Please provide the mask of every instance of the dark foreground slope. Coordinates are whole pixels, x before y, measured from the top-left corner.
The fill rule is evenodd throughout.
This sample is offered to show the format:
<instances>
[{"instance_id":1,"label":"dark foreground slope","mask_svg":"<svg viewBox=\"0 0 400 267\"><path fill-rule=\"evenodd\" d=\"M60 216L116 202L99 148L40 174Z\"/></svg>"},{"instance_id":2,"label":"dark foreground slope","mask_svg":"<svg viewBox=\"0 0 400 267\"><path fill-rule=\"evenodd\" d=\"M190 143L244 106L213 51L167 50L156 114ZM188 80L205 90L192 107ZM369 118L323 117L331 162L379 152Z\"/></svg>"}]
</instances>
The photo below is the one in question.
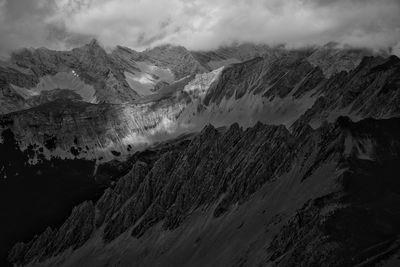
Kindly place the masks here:
<instances>
[{"instance_id":1,"label":"dark foreground slope","mask_svg":"<svg viewBox=\"0 0 400 267\"><path fill-rule=\"evenodd\" d=\"M105 188L97 183L92 176L95 162L84 160L63 160L59 159L45 160L36 165L28 165L28 155L29 151L21 152L11 131L3 131L1 135L0 154L1 177L0 184L0 208L1 212L0 229L0 265L5 266L7 252L16 241L28 239L44 230L48 225L55 226L60 225L68 215L71 207L87 199L97 200Z\"/></svg>"},{"instance_id":2,"label":"dark foreground slope","mask_svg":"<svg viewBox=\"0 0 400 267\"><path fill-rule=\"evenodd\" d=\"M32 147L21 151L11 130L6 130L0 135L2 140L0 147L0 168L1 172L0 187L0 208L2 216L0 222L0 266L8 266L6 259L9 251L17 241L28 241L34 236L41 233L48 227L59 227L68 217L73 207L86 200L97 201L107 187L111 183L113 178L126 174L130 170L131 162L138 157L145 161L151 161L156 154L169 149L169 147L161 144L149 151L142 153L138 152L125 162L120 162L115 160L96 166L95 160L76 159L63 159L56 157L49 159L42 157L35 165L29 164L29 160Z\"/></svg>"},{"instance_id":3,"label":"dark foreground slope","mask_svg":"<svg viewBox=\"0 0 400 267\"><path fill-rule=\"evenodd\" d=\"M302 261L306 265L351 265L379 255L390 257L386 252L395 249L397 202L393 173L397 171L398 131L397 120L351 122L341 119L334 123L341 114L356 120L368 117L379 119L399 116L400 92L399 88L400 60L395 57L362 57L363 52L342 52L329 49L289 51L278 49L254 59L212 72L189 77L160 90L169 94L152 95L128 104L94 104L63 100L47 103L35 108L2 116L1 122L3 137L0 146L0 177L8 177L2 183L5 224L0 226L10 248L11 240L27 242L16 246L10 255L11 261L23 264L85 266L120 265L161 266L292 265ZM168 145L156 153L148 150L124 164L123 173L116 172L113 165L100 166L101 180L133 170L109 189L98 199L103 190L91 178L96 160L122 159L134 152L131 145L143 138L152 142L165 137L164 131L177 135L181 126L200 129L209 122L220 127L236 122L250 129L243 130L236 124L226 131L218 131L208 126L190 144ZM211 70L220 56L208 53L188 55L182 48L167 47L146 52L153 61L164 59L166 65L176 51L188 60L183 66L177 57L169 65L176 74L192 69L184 66L192 66L195 73L205 71L193 60L199 58ZM75 204L82 203L65 223L61 225ZM229 62L231 51L224 50L221 59ZM283 124L290 129L280 126L254 125L260 120L267 124ZM365 232L362 227L351 227L351 223L365 226L372 232ZM354 221L349 221L345 206L350 214L356 214ZM42 232L50 226L44 233L29 242L34 233ZM390 195L389 200L377 200L380 195ZM372 212L383 210L390 215ZM27 161L41 164L28 166ZM23 187L24 193L16 193ZM43 213L50 207L52 212ZM26 230L26 235L17 234ZM6 187L18 181L13 187Z\"/></svg>"},{"instance_id":4,"label":"dark foreground slope","mask_svg":"<svg viewBox=\"0 0 400 267\"><path fill-rule=\"evenodd\" d=\"M400 181L397 174L400 167L400 119L376 120L370 118L355 123L341 116L335 123L326 124L315 130L306 125L297 125L291 134L284 126L270 126L259 124L244 130L236 124L221 132L209 125L190 142L159 155L157 160L151 162L135 161L130 172L124 176L96 202L87 201L75 208L66 222L58 229L49 228L41 235L29 242L17 244L8 256L13 263L41 266L203 266L351 266L358 264L375 265L379 262L395 261L394 254L399 253L400 213Z\"/></svg>"}]
</instances>

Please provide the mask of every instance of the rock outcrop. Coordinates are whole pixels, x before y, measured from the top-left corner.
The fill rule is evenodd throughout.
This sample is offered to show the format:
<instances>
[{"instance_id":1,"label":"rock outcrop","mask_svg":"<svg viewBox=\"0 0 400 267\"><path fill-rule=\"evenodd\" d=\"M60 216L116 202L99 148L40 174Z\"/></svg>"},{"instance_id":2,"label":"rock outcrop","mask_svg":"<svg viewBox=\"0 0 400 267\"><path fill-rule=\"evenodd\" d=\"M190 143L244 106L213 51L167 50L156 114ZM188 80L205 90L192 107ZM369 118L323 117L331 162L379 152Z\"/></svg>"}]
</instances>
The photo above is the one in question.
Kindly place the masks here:
<instances>
[{"instance_id":1,"label":"rock outcrop","mask_svg":"<svg viewBox=\"0 0 400 267\"><path fill-rule=\"evenodd\" d=\"M42 95L57 89L69 90L80 95L83 101L91 103L105 103L118 104L131 102L146 94L147 84L154 81L153 89L156 84L163 81L169 84L182 78L205 71L201 64L192 57L190 52L184 48L171 46L155 48L141 53L119 46L112 53L107 53L95 39L88 44L68 51L55 51L44 48L34 49L24 49L14 52L8 61L0 63L1 108L0 113L8 113L39 105L45 101L33 101L32 97L47 99ZM59 94L57 98L63 98Z\"/></svg>"},{"instance_id":2,"label":"rock outcrop","mask_svg":"<svg viewBox=\"0 0 400 267\"><path fill-rule=\"evenodd\" d=\"M340 159L338 166L342 171L336 182L341 186L339 191L309 201L290 218L268 246L268 251L272 254L269 260L274 262L276 266L300 266L312 266L316 265L337 266L386 266L400 251L398 235L400 230L400 218L397 207L400 203L398 186L400 181L396 176L400 153L398 136L400 129L399 119L379 120L367 119L354 124L347 118L341 117L336 123L344 133L342 139L344 157Z\"/></svg>"},{"instance_id":3,"label":"rock outcrop","mask_svg":"<svg viewBox=\"0 0 400 267\"><path fill-rule=\"evenodd\" d=\"M122 66L118 65L114 59L100 46L96 40L88 44L70 51L54 51L43 48L35 49L24 49L13 53L9 61L2 69L2 83L13 87L22 88L18 91L23 91L28 94L40 83L43 78L53 79L53 77L59 73L71 73L79 78L82 83L93 86L95 92L96 102L119 103L126 102L126 99L135 99L138 95L129 86L125 80ZM54 90L53 86L60 86L60 81L54 80L39 90ZM77 88L58 88L63 89L77 90ZM41 93L37 89L35 93ZM73 83L68 86L73 87Z\"/></svg>"},{"instance_id":4,"label":"rock outcrop","mask_svg":"<svg viewBox=\"0 0 400 267\"><path fill-rule=\"evenodd\" d=\"M16 257L20 253L25 253L29 257L38 257L44 260L51 252L55 254L60 253L66 249L71 248L73 249L82 246L89 238L93 232L94 224L94 208L92 202L85 202L74 208L70 216L60 229L54 231L50 228L46 228L45 232L31 241L31 246L29 249L19 246L11 257ZM40 255L35 255L39 249L41 250Z\"/></svg>"},{"instance_id":5,"label":"rock outcrop","mask_svg":"<svg viewBox=\"0 0 400 267\"><path fill-rule=\"evenodd\" d=\"M180 119L194 124L208 122L219 127L237 122L246 127L252 126L259 121L269 124L283 124L290 128L298 120L309 123L314 127L318 127L324 120L333 121L341 115L348 116L355 120L370 116L376 118L389 117L399 115L397 82L399 70L396 55L388 58L378 56L374 57L364 57L356 68L348 71L342 71L330 77L326 76L320 66L315 66L309 62L309 58L313 55L313 51L306 50L288 51L275 58L260 57L224 68L216 81L212 83L206 91L202 102L188 107L182 113ZM352 57L348 62L353 62Z\"/></svg>"},{"instance_id":6,"label":"rock outcrop","mask_svg":"<svg viewBox=\"0 0 400 267\"><path fill-rule=\"evenodd\" d=\"M63 226L56 231L58 238L48 238L50 229L29 243L16 245L10 255L12 261L19 264L34 263L38 265L51 265L53 261L43 262L43 251L47 251L47 257L59 255L62 249L81 247L84 241L100 234L103 243L90 243L98 249L118 246L121 250L132 249L120 261L135 259L135 263L145 266L163 262L164 257L176 253L177 247L167 245L162 252L150 256L134 257L142 248L133 248L128 245L138 240L157 252L158 241L164 231L177 231L182 228L190 231L179 239L197 238L197 244L212 238L213 232L219 221L231 217L249 202L256 206L250 208L269 215L259 215L275 223L258 228L259 235L250 240L244 239L252 250L244 254L243 265L255 265L245 261L282 266L315 265L344 266L364 263L375 257L377 261L387 259L398 247L394 246L399 234L400 217L395 213L400 200L396 197L398 184L395 173L400 156L400 119L380 120L367 119L356 123L345 117L341 117L333 124L327 124L315 130L306 127L292 135L284 126L270 126L259 124L243 131L237 123L225 130L207 126L186 146L177 151L164 152L152 165L137 161L130 172L119 180L113 189L108 189L96 205L83 204L84 208L92 209L80 214L82 207L76 208ZM207 219L215 222L204 225L209 234L191 236L196 228L190 222L200 219L195 214L201 211L211 214ZM231 221L239 227L224 234L233 235L234 244L241 239L240 234L235 238L235 231L239 232L245 222L251 224L251 215L245 215L242 223ZM81 263L93 264L93 255L83 249L79 254ZM196 262L196 257L184 258L192 249L181 247L184 266ZM276 199L264 199L265 195L282 190L288 193ZM237 258L227 252L229 256L221 260L220 265L234 264ZM78 226L82 226L72 241L67 235ZM103 260L109 262L119 253L111 251ZM217 243L207 249L223 250ZM235 250L233 245L226 245L225 251ZM262 197L257 194L260 190L264 192ZM208 258L210 264L216 259ZM119 240L120 235L127 236ZM97 229L93 228L95 220Z\"/></svg>"},{"instance_id":7,"label":"rock outcrop","mask_svg":"<svg viewBox=\"0 0 400 267\"><path fill-rule=\"evenodd\" d=\"M202 73L208 70L198 62L194 57L190 51L185 48L181 46L164 45L164 46L157 47L150 49L144 51L143 54L149 58L152 62L161 67L166 67L172 70L178 80L189 75L195 74Z\"/></svg>"},{"instance_id":8,"label":"rock outcrop","mask_svg":"<svg viewBox=\"0 0 400 267\"><path fill-rule=\"evenodd\" d=\"M399 106L399 87L400 59L394 56L388 58L376 57L365 57L357 68L347 73L341 72L325 82L318 90L318 98L312 107L303 114L299 120L303 123L307 122L315 127L319 125L325 120L332 120L341 115L348 115L355 119L368 117L381 118L388 118L399 114L400 111Z\"/></svg>"},{"instance_id":9,"label":"rock outcrop","mask_svg":"<svg viewBox=\"0 0 400 267\"><path fill-rule=\"evenodd\" d=\"M163 100L156 103L120 105L102 104L96 105L83 102L63 99L44 104L26 111L22 111L1 116L1 131L9 130L13 132L19 147L21 151L29 151L29 164L35 164L42 159L61 158L81 158L105 162L120 156L121 159L144 146L176 136L173 130L175 125L170 125L169 121L174 121L183 109L184 105L182 101Z\"/></svg>"},{"instance_id":10,"label":"rock outcrop","mask_svg":"<svg viewBox=\"0 0 400 267\"><path fill-rule=\"evenodd\" d=\"M105 161L131 153L126 146L139 147L175 136L183 132L199 130L209 122L218 127L229 125L236 122L245 127L253 126L259 121L269 124L282 124L296 129L295 121L318 127L324 120L333 121L339 116L346 115L354 119L359 119L371 116L376 118L389 117L399 114L398 84L399 62L398 57L366 57L355 69L338 73L329 78L324 75L323 68L310 64L310 59L320 52L309 49L290 51L276 48L275 52L241 63L209 72L190 76L162 87L154 94L145 96L128 104L101 104L93 105L80 100L80 96L65 89L56 89L31 98L23 103L41 103L39 107L5 115L0 118L3 130L8 129L12 130L22 151L31 146L44 150L43 156L48 157L100 159ZM113 52L111 58L118 58L122 65L134 73L136 68L143 67L139 60L153 60L160 54L165 55L170 50L180 53L183 48L175 49L169 46L141 53L121 48ZM101 50L95 41L82 51ZM50 140L56 143L52 150L42 146ZM101 55L98 60L107 61L108 54L97 52ZM348 58L348 62L353 62L362 51ZM38 152L34 152L32 163L36 162ZM103 71L87 66L97 73ZM90 52L81 52L84 56Z\"/></svg>"},{"instance_id":11,"label":"rock outcrop","mask_svg":"<svg viewBox=\"0 0 400 267\"><path fill-rule=\"evenodd\" d=\"M400 145L399 134L399 86L400 60L395 56L369 56L371 52L330 47L288 50L281 47L237 46L210 52L193 52L181 47L165 46L137 52L121 46L108 54L94 41L86 46L65 52L58 52L45 49L24 50L14 54L10 62L0 64L0 82L5 110L20 110L0 116L0 148L12 154L13 160L5 156L0 157L0 175L5 178L19 177L18 168L29 169L36 164L51 164L55 160L83 161L98 171L108 187L100 198L92 198L73 210L69 218L61 226L49 228L31 241L16 245L10 253L9 259L18 265L56 266L96 266L110 264L149 266L206 266L212 264L222 266L296 266L299 262L306 266L352 266L358 264L374 264L395 256L399 249L398 184L395 175L398 171ZM200 132L190 137L158 143L191 131ZM75 84L75 88L66 88L54 85ZM72 76L80 81L69 83ZM51 83L51 90L41 90Z\"/></svg>"},{"instance_id":12,"label":"rock outcrop","mask_svg":"<svg viewBox=\"0 0 400 267\"><path fill-rule=\"evenodd\" d=\"M318 48L308 57L308 61L315 66L318 66L322 69L325 76L330 77L342 71L348 72L356 68L360 63L363 58L369 56L373 56L373 52L366 49L357 49L349 47L340 47L340 45L336 43L331 42L322 47Z\"/></svg>"}]
</instances>

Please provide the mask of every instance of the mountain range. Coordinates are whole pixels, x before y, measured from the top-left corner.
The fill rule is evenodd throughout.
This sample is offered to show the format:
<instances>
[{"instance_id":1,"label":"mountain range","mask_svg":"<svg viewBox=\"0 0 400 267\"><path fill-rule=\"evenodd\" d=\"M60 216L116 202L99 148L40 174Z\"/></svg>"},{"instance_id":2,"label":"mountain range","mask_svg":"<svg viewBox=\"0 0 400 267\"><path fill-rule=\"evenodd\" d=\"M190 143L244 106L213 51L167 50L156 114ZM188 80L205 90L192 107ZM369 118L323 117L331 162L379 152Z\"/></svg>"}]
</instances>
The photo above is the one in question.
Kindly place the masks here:
<instances>
[{"instance_id":1,"label":"mountain range","mask_svg":"<svg viewBox=\"0 0 400 267\"><path fill-rule=\"evenodd\" d=\"M400 197L398 173L400 158L400 59L392 55L330 43L324 46L288 49L283 46L240 44L223 47L213 51L190 51L183 47L166 45L138 52L120 45L108 52L95 39L88 44L68 51L55 51L44 48L18 50L6 61L0 62L0 172L1 208L7 219L0 223L0 235L6 237L0 247L2 257L19 266L340 266L397 266L400 262Z\"/></svg>"}]
</instances>

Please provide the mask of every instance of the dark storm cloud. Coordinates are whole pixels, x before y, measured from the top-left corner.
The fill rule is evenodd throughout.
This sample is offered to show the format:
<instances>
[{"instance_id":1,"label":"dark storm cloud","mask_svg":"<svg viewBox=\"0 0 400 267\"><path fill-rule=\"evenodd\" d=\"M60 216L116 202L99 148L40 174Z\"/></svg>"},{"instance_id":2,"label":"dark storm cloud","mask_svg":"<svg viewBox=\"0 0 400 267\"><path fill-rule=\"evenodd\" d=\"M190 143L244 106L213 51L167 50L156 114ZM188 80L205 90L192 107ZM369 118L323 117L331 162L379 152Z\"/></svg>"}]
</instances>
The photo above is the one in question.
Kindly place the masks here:
<instances>
[{"instance_id":1,"label":"dark storm cloud","mask_svg":"<svg viewBox=\"0 0 400 267\"><path fill-rule=\"evenodd\" d=\"M99 0L0 0L0 32L1 36L0 49L2 53L19 47L42 46L61 49L82 44L92 37L98 38L106 47L120 44L139 49L166 43L180 44L192 49L209 49L233 42L250 42L276 44L285 43L292 47L313 44L323 44L331 41L377 49L393 47L393 51L399 51L400 31L400 1L394 0L256 0Z\"/></svg>"}]
</instances>

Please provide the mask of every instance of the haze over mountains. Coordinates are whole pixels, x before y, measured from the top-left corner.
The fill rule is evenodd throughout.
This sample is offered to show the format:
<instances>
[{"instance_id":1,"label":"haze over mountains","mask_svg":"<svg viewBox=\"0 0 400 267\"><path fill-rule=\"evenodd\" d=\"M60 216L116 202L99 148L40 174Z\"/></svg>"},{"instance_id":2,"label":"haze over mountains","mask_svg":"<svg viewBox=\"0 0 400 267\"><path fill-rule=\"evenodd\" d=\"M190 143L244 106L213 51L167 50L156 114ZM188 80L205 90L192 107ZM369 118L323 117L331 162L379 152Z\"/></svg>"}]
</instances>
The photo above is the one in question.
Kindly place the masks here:
<instances>
[{"instance_id":1,"label":"haze over mountains","mask_svg":"<svg viewBox=\"0 0 400 267\"><path fill-rule=\"evenodd\" d=\"M18 265L47 266L242 266L365 266L396 266L399 262L399 181L397 177L400 147L400 58L389 53L349 47L332 43L322 46L288 49L282 46L255 45L248 43L221 47L211 51L191 51L181 46L163 45L139 52L120 45L108 53L95 39L88 44L66 51L56 51L43 48L18 50L6 61L0 62L0 126L1 138L0 149L1 205L8 218L0 228L6 238L1 245L2 257ZM33 224L27 226L24 219L29 217Z\"/></svg>"}]
</instances>

